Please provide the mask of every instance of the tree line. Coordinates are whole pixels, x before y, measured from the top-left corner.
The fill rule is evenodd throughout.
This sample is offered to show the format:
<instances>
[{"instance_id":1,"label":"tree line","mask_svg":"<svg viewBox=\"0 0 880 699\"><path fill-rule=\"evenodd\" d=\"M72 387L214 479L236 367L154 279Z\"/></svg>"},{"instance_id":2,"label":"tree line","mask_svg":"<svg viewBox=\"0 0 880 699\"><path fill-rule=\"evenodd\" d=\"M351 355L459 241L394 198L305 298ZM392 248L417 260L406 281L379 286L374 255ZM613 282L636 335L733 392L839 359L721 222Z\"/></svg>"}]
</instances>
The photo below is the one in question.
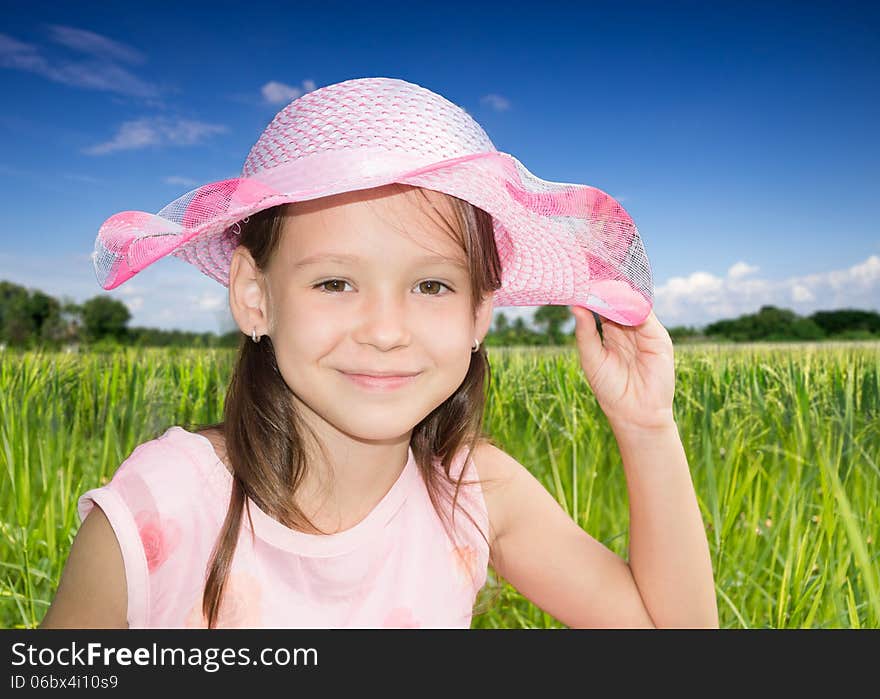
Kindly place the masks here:
<instances>
[{"instance_id":1,"label":"tree line","mask_svg":"<svg viewBox=\"0 0 880 699\"><path fill-rule=\"evenodd\" d=\"M96 348L122 346L236 347L244 334L237 330L222 334L127 326L132 316L123 302L106 295L98 295L78 305L70 298L57 299L38 290L32 290L7 281L0 281L0 345L25 349ZM815 312L808 316L801 316L790 310L765 304L758 312L711 323L702 328L686 326L667 327L673 342L731 342L880 339L880 314L874 311L851 309ZM512 322L503 311L497 312L493 326L483 342L486 346L539 345L571 345L575 344L573 317L566 306L540 306L535 309L531 328L520 316Z\"/></svg>"}]
</instances>

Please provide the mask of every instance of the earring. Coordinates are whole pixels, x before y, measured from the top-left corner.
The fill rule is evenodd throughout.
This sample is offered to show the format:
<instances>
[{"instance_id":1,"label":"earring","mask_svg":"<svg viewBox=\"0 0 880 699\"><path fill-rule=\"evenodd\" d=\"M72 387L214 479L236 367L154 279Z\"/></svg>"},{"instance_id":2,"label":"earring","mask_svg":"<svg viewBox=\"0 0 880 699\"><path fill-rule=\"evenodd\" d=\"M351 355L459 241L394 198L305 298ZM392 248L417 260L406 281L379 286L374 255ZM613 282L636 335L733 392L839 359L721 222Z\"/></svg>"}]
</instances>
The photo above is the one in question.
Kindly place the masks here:
<instances>
[{"instance_id":1,"label":"earring","mask_svg":"<svg viewBox=\"0 0 880 699\"><path fill-rule=\"evenodd\" d=\"M262 335L258 338L256 334L256 328L255 326L252 332L252 339L254 343L259 343L261 339Z\"/></svg>"},{"instance_id":2,"label":"earring","mask_svg":"<svg viewBox=\"0 0 880 699\"><path fill-rule=\"evenodd\" d=\"M472 346L472 353L478 351L480 344L480 343L476 338L474 341L474 346Z\"/></svg>"}]
</instances>

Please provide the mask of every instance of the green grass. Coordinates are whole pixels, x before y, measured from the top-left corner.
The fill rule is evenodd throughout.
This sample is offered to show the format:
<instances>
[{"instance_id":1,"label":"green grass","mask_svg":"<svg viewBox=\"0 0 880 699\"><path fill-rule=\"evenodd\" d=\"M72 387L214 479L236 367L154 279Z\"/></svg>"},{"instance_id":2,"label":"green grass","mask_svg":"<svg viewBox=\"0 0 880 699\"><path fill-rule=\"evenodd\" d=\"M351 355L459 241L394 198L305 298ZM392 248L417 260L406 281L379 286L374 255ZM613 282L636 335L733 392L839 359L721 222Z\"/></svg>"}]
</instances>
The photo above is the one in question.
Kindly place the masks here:
<instances>
[{"instance_id":1,"label":"green grass","mask_svg":"<svg viewBox=\"0 0 880 699\"><path fill-rule=\"evenodd\" d=\"M676 347L675 415L693 477L711 551L722 628L880 628L880 576L878 558L880 483L880 345L864 344L719 347ZM137 445L173 425L218 421L233 354L228 350L128 350L115 354L0 353L0 466L7 482L0 492L0 627L29 628L37 625L47 611L79 523L75 508L78 495L106 481ZM485 419L486 430L515 458L528 467L577 523L611 550L625 557L628 544L628 507L626 486L616 442L585 380L575 350L493 348L489 348L493 379ZM491 572L485 595L495 583L500 595L490 610L473 618L473 628L562 628L562 624L536 607Z\"/></svg>"}]
</instances>

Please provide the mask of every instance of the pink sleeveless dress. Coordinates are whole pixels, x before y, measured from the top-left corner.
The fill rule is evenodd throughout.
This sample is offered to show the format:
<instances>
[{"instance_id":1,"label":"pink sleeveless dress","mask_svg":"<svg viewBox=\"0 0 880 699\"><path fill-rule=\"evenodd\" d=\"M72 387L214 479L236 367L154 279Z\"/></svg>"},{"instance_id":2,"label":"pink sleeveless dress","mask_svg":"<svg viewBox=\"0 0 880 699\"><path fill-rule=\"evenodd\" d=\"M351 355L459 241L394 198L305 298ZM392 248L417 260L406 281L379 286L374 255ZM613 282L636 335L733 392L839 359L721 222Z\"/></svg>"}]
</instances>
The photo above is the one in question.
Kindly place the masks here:
<instances>
[{"instance_id":1,"label":"pink sleeveless dress","mask_svg":"<svg viewBox=\"0 0 880 699\"><path fill-rule=\"evenodd\" d=\"M431 502L410 447L408 462L397 481L367 517L352 528L327 536L294 531L250 503L253 531L244 510L240 533L216 626L247 628L470 628L475 597L486 581L489 552L486 541L460 508L464 507L488 537L488 515L480 484L460 487L455 516L457 545L449 538ZM208 626L200 608L210 555L225 516L233 480L206 437L173 425L162 436L138 445L105 486L86 491L76 503L81 522L97 503L111 524L121 548L127 585L129 628L179 628ZM473 462L462 453L451 465L454 478L466 463L465 480L478 478Z\"/></svg>"}]
</instances>

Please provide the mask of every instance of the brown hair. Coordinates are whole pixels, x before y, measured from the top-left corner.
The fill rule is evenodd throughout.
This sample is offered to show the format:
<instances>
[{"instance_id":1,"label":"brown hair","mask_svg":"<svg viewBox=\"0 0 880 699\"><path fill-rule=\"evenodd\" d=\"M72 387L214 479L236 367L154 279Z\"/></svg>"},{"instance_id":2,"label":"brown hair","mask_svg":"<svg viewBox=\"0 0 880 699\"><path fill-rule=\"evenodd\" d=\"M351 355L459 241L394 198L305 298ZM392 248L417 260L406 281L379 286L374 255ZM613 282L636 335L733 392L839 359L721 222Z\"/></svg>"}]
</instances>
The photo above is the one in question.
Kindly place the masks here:
<instances>
[{"instance_id":1,"label":"brown hair","mask_svg":"<svg viewBox=\"0 0 880 699\"><path fill-rule=\"evenodd\" d=\"M224 403L223 422L200 426L200 430L218 430L223 434L226 457L233 472L233 484L227 513L209 562L201 609L211 629L215 624L240 529L246 494L263 510L287 526L302 530L319 531L295 504L293 496L306 474L307 462L302 430L308 429L314 443L319 443L312 430L299 420L291 397L292 393L278 369L271 337L264 335L258 344L243 334ZM450 466L464 444L470 454L479 442L493 442L482 430L485 396L492 374L484 346L472 354L468 372L457 390L413 429L410 443L414 458L438 515L449 535L448 516L440 501L449 499L448 486L456 485L452 500L452 528L460 486L482 484L483 480L461 481L465 469L461 469L457 481L450 476ZM471 283L471 306L474 312L485 294L500 287L501 269L494 238L492 218L488 213L459 198L445 194L456 219L450 222L437 208L421 188L393 183L390 188L399 192L418 192L439 215L449 234L465 250ZM287 214L284 204L255 213L239 223L241 230L240 245L246 247L259 269L264 271L278 248ZM469 513L465 513L488 544L488 538ZM490 565L496 566L495 553L490 550ZM433 463L439 457L442 475ZM473 613L480 614L485 610L478 604Z\"/></svg>"}]
</instances>

